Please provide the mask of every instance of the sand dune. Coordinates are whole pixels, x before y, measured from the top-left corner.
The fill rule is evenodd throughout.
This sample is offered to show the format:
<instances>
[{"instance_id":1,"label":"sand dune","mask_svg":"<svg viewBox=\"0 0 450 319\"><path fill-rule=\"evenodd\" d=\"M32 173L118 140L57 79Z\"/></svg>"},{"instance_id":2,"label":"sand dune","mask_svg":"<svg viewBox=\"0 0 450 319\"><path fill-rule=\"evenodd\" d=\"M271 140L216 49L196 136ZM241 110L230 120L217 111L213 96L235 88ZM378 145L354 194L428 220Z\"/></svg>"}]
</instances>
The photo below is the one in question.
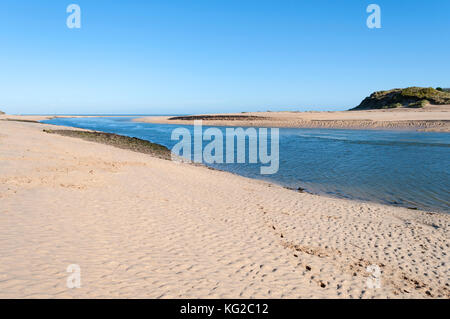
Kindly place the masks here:
<instances>
[{"instance_id":1,"label":"sand dune","mask_svg":"<svg viewBox=\"0 0 450 319\"><path fill-rule=\"evenodd\" d=\"M212 119L203 118L203 125L220 126L243 126L276 127L319 128L340 128L363 129L410 129L428 131L435 131L450 132L450 105L444 105L442 106L428 106L421 109L398 109L355 111L325 112L255 112L223 114L208 114ZM192 124L191 120L169 120L171 117L163 116L156 117L146 117L135 119L135 121L140 122L172 124ZM234 115L235 119L231 119ZM221 116L225 118L220 119Z\"/></svg>"},{"instance_id":2,"label":"sand dune","mask_svg":"<svg viewBox=\"0 0 450 319\"><path fill-rule=\"evenodd\" d=\"M157 159L146 155L69 137L46 134L40 124L0 121L0 298L94 298L105 297L160 298L238 298L243 297L266 298L450 298L448 232L450 216L376 204L329 198L291 191L274 185L196 166ZM81 289L66 288L67 268L71 263L81 266ZM368 288L366 284L369 274L365 268L376 264L381 270L381 289Z\"/></svg>"}]
</instances>

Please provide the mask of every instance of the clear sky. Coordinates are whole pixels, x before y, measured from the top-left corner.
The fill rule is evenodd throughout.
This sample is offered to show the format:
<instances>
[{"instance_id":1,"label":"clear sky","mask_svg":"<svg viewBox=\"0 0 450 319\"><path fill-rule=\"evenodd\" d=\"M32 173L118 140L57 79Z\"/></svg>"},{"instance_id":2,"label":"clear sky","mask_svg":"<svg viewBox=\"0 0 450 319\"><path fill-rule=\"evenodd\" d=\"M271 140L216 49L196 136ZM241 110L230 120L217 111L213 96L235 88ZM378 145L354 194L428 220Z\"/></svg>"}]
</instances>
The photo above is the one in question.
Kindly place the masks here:
<instances>
[{"instance_id":1,"label":"clear sky","mask_svg":"<svg viewBox=\"0 0 450 319\"><path fill-rule=\"evenodd\" d=\"M203 0L163 0L159 1L115 0L0 0L0 109L10 113L107 114L166 114L280 110L328 110L345 109L355 106L372 91L413 85L450 87L450 1L446 0L341 0L291 0ZM381 29L368 29L366 7L374 2L381 7ZM66 8L73 2L81 7L81 29L68 29Z\"/></svg>"}]
</instances>

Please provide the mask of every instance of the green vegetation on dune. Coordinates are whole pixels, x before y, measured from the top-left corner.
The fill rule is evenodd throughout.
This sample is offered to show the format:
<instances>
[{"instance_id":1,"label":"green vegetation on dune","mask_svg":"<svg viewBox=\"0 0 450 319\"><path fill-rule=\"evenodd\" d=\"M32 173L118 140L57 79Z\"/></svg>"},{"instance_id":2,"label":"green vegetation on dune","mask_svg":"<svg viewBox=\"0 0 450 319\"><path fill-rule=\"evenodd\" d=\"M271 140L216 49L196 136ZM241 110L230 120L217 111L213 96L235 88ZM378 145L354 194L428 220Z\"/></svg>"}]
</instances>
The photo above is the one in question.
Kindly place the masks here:
<instances>
[{"instance_id":1,"label":"green vegetation on dune","mask_svg":"<svg viewBox=\"0 0 450 319\"><path fill-rule=\"evenodd\" d=\"M362 101L360 105L351 110L387 109L404 107L405 108L420 108L430 104L435 105L441 105L450 104L450 92L446 91L446 89L440 89L416 87L410 87L402 89L395 89L384 91L378 91L373 93Z\"/></svg>"}]
</instances>

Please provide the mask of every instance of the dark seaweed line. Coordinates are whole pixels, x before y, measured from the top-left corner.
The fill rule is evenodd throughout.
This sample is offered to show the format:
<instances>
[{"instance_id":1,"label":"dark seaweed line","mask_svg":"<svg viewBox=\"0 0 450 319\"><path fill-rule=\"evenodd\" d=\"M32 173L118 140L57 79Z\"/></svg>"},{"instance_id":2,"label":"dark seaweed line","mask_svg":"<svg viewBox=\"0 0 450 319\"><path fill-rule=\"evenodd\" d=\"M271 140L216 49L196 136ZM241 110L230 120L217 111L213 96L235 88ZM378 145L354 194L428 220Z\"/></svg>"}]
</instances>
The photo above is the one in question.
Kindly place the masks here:
<instances>
[{"instance_id":1,"label":"dark seaweed line","mask_svg":"<svg viewBox=\"0 0 450 319\"><path fill-rule=\"evenodd\" d=\"M3 121L9 121L18 122L29 123L33 123L42 124L41 122L34 120L18 119L14 119L9 118L5 119L0 119Z\"/></svg>"},{"instance_id":2,"label":"dark seaweed line","mask_svg":"<svg viewBox=\"0 0 450 319\"><path fill-rule=\"evenodd\" d=\"M171 120L233 120L258 120L265 119L265 117L258 116L236 115L195 115L193 116L184 116L172 117L168 119Z\"/></svg>"},{"instance_id":3,"label":"dark seaweed line","mask_svg":"<svg viewBox=\"0 0 450 319\"><path fill-rule=\"evenodd\" d=\"M171 151L164 146L137 138L110 133L88 131L66 130L56 130L44 129L43 131L50 134L56 134L71 137L113 146L121 149L125 149L141 153L148 154L161 159L170 160L171 158Z\"/></svg>"}]
</instances>

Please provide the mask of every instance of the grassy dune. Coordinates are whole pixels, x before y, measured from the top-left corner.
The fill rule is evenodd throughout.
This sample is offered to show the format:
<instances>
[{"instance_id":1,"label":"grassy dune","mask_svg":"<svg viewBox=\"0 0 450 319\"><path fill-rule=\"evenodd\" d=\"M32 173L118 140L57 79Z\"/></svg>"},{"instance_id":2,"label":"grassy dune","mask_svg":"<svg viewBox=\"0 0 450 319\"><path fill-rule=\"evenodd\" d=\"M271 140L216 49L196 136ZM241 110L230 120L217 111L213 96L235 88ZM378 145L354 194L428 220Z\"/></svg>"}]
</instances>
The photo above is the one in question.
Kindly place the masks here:
<instances>
[{"instance_id":1,"label":"grassy dune","mask_svg":"<svg viewBox=\"0 0 450 319\"><path fill-rule=\"evenodd\" d=\"M439 90L432 88L409 87L402 89L394 89L386 91L378 91L373 93L368 97L362 101L360 105L351 110L386 109L395 108L420 108L430 104L435 105L443 105L450 104L450 93L443 90Z\"/></svg>"}]
</instances>

